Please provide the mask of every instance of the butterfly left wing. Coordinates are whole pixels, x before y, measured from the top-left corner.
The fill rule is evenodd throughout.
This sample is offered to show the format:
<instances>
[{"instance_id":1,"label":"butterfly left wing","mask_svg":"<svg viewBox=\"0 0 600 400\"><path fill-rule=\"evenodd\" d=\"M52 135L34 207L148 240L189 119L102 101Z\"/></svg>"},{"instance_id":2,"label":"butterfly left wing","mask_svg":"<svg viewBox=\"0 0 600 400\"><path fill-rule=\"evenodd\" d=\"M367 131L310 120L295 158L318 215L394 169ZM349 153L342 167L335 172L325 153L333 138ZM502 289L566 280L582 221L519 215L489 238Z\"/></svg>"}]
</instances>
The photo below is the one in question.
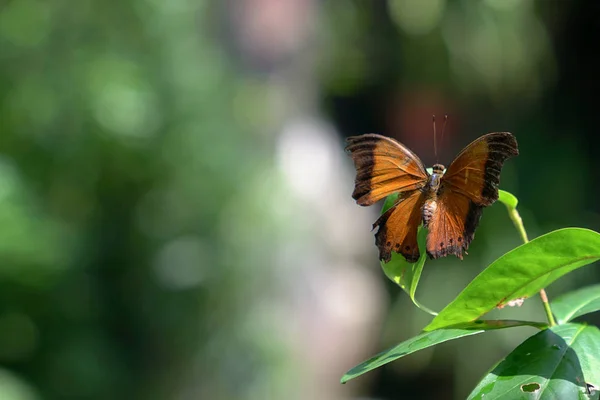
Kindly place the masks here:
<instances>
[{"instance_id":1,"label":"butterfly left wing","mask_svg":"<svg viewBox=\"0 0 600 400\"><path fill-rule=\"evenodd\" d=\"M393 193L405 193L424 187L427 181L428 175L420 159L411 151L400 143L390 138L375 134L366 134L347 138L346 148L354 162L357 172L354 191L352 196L360 206L369 206Z\"/></svg>"},{"instance_id":2,"label":"butterfly left wing","mask_svg":"<svg viewBox=\"0 0 600 400\"><path fill-rule=\"evenodd\" d=\"M436 210L433 214L428 224L427 253L432 258L438 258L453 254L462 259L462 255L467 249L474 236L474 232L477 227L484 207L491 205L498 199L498 191L499 177L503 164L508 158L518 155L518 148L516 140L513 135L507 132L500 132L487 134L477 139L466 147L455 159L442 177L435 204Z\"/></svg>"},{"instance_id":3,"label":"butterfly left wing","mask_svg":"<svg viewBox=\"0 0 600 400\"><path fill-rule=\"evenodd\" d=\"M422 218L422 207L425 200L424 193L420 190L414 190L404 195L374 223L373 228L378 227L378 231L375 236L380 253L379 259L389 263L392 251L402 254L408 262L414 263L419 259L420 255L417 239L418 226L420 225Z\"/></svg>"}]
</instances>

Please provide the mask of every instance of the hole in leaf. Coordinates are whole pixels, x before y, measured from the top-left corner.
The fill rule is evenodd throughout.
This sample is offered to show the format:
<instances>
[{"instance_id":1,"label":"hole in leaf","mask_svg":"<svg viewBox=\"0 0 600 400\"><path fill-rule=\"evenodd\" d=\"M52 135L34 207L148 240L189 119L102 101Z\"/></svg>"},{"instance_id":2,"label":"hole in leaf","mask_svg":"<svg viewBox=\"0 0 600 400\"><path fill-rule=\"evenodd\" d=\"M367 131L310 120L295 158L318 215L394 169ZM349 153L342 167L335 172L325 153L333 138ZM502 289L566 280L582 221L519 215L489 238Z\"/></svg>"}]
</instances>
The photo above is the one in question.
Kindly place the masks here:
<instances>
[{"instance_id":1,"label":"hole in leaf","mask_svg":"<svg viewBox=\"0 0 600 400\"><path fill-rule=\"evenodd\" d=\"M600 389L599 387L595 385L590 383L586 383L586 390L588 395L593 395Z\"/></svg>"},{"instance_id":2,"label":"hole in leaf","mask_svg":"<svg viewBox=\"0 0 600 400\"><path fill-rule=\"evenodd\" d=\"M521 385L521 390L524 392L529 393L533 393L539 390L541 386L537 383L533 382L527 384Z\"/></svg>"}]
</instances>

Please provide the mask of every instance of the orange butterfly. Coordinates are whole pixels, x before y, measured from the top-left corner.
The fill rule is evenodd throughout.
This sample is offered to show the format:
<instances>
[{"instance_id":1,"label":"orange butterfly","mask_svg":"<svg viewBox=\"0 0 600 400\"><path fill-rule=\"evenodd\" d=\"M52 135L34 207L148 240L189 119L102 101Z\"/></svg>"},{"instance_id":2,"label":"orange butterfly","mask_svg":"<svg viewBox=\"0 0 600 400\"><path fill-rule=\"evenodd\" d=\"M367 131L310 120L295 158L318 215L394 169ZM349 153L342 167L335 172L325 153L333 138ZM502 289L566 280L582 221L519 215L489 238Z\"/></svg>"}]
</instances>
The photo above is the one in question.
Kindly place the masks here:
<instances>
[{"instance_id":1,"label":"orange butterfly","mask_svg":"<svg viewBox=\"0 0 600 400\"><path fill-rule=\"evenodd\" d=\"M357 172L353 197L360 206L369 206L393 193L399 193L399 200L374 223L373 228L379 227L375 237L380 253L379 258L387 263L391 258L391 251L402 254L408 262L416 262L420 256L417 240L417 229L421 222L429 231L426 243L426 250L429 257L433 259L453 254L461 258L472 240L484 207L491 205L498 199L499 176L505 159L518 155L517 141L508 131L483 135L464 148L446 170L442 164L434 164L430 175L418 157L405 146L393 139L375 134L348 137L346 149L353 159Z\"/></svg>"}]
</instances>

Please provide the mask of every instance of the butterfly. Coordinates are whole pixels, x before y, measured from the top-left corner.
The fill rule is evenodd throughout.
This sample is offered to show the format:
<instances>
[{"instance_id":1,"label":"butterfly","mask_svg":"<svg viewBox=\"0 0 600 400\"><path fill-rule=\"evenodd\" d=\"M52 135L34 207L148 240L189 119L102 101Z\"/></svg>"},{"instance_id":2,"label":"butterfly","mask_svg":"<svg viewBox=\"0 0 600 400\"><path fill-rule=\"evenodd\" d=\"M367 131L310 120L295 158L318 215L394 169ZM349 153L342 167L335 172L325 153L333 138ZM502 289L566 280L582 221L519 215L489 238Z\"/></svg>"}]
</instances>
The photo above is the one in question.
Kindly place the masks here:
<instances>
[{"instance_id":1,"label":"butterfly","mask_svg":"<svg viewBox=\"0 0 600 400\"><path fill-rule=\"evenodd\" d=\"M497 132L481 136L462 150L446 170L442 164L433 164L432 173L428 173L420 159L409 149L394 139L376 134L366 134L348 138L346 147L355 165L357 172L352 196L360 206L369 206L393 193L399 193L398 200L372 225L379 228L375 235L380 259L388 263L393 252L402 254L408 262L416 262L421 255L417 242L417 232L420 224L427 228L426 253L432 260L452 254L462 259L472 240L482 214L483 208L492 204L498 199L499 178L503 164L509 158L518 155L517 141L510 132Z\"/></svg>"}]
</instances>

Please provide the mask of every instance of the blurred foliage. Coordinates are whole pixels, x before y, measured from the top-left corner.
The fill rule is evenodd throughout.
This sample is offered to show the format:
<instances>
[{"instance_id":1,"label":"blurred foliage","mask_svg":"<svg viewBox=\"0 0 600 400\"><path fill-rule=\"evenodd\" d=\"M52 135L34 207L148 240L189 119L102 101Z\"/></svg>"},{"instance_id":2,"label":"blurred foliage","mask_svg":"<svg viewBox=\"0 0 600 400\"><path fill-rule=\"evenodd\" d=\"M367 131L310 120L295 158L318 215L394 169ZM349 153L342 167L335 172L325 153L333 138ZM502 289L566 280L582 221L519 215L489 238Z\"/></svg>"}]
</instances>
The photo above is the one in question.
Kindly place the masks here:
<instances>
[{"instance_id":1,"label":"blurred foliage","mask_svg":"<svg viewBox=\"0 0 600 400\"><path fill-rule=\"evenodd\" d=\"M0 243L0 360L6 368L31 383L41 398L172 398L182 384L200 373L204 385L192 389L235 396L230 365L221 365L215 357L236 334L238 296L242 296L245 277L230 273L240 256L228 249L232 226L223 226L221 215L238 194L240 181L257 165L264 150L248 137L231 104L239 85L234 71L208 36L214 7L205 2L116 2L84 1L72 3L19 0L3 4L0 16L0 108L2 161L0 165L2 233ZM28 391L18 392L8 377L0 388L0 399L34 398ZM220 341L206 341L215 335ZM214 359L205 363L204 355Z\"/></svg>"},{"instance_id":2,"label":"blurred foliage","mask_svg":"<svg viewBox=\"0 0 600 400\"><path fill-rule=\"evenodd\" d=\"M340 161L342 144L315 131L347 135L375 131L400 138L430 163L430 113L452 113L445 148L450 155L480 133L508 129L518 137L522 155L503 172L503 186L517 194L531 237L564 225L598 228L600 221L593 183L593 158L600 139L592 133L595 63L583 61L594 42L588 28L597 24L581 1L426 0L323 2L312 0L253 0L213 2L206 0L63 1L6 0L0 6L0 399L256 399L289 397L330 399L364 393L392 399L400 385L415 385L415 374L447 384L443 395L465 394L477 379L452 352L424 353L411 364L387 369L374 381L338 389L338 375L382 342L395 343L427 322L422 315L396 312L408 299L402 297L388 310L367 268L351 269L351 262L377 268L368 230L364 211L350 204L351 166ZM422 299L436 308L454 295L483 265L519 242L502 209L485 213L469 263L445 259L424 271ZM324 310L364 326L362 330L335 329ZM327 365L326 349L342 360L327 376L318 367ZM503 355L503 347L491 349L480 360L484 368ZM328 308L315 300L329 295L338 308ZM365 316L368 311L384 315L384 326ZM570 282L599 280L591 272ZM468 342L474 351L488 346L485 342ZM289 126L293 120L317 120L307 124ZM352 276L356 283L333 287ZM441 281L449 292L438 291Z\"/></svg>"}]
</instances>

